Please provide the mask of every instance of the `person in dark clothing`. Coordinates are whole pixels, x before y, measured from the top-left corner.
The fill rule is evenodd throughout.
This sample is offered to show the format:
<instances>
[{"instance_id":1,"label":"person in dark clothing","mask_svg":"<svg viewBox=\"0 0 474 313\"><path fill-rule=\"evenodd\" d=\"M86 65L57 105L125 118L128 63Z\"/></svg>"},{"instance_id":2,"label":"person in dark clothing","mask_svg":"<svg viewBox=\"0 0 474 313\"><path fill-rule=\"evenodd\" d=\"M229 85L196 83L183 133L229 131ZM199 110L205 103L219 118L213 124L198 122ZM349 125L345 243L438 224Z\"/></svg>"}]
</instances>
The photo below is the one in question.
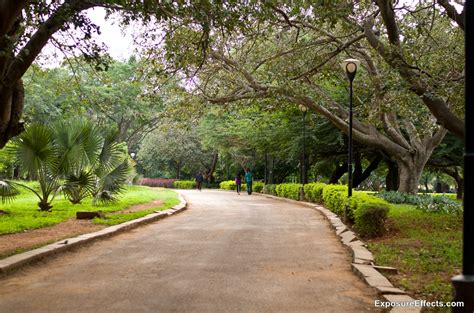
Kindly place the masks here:
<instances>
[{"instance_id":1,"label":"person in dark clothing","mask_svg":"<svg viewBox=\"0 0 474 313\"><path fill-rule=\"evenodd\" d=\"M202 188L202 184L204 180L204 179L203 175L200 173L196 176L195 181L196 179L196 181L197 188L200 192Z\"/></svg>"},{"instance_id":2,"label":"person in dark clothing","mask_svg":"<svg viewBox=\"0 0 474 313\"><path fill-rule=\"evenodd\" d=\"M241 187L241 176L240 172L238 172L235 179L237 193L240 195Z\"/></svg>"}]
</instances>

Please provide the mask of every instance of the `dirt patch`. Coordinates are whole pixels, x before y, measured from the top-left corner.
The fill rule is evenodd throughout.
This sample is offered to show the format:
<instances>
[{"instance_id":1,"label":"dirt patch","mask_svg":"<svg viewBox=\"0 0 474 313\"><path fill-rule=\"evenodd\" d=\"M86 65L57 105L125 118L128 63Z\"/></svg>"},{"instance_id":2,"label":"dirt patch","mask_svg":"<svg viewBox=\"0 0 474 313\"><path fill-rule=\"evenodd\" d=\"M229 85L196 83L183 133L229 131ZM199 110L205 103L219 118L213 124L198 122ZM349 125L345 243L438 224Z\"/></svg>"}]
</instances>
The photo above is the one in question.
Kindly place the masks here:
<instances>
[{"instance_id":1,"label":"dirt patch","mask_svg":"<svg viewBox=\"0 0 474 313\"><path fill-rule=\"evenodd\" d=\"M157 207L163 204L163 201L161 200L155 200L152 202L143 204L135 205L126 209L112 213L113 214L122 214L140 211L152 208Z\"/></svg>"},{"instance_id":2,"label":"dirt patch","mask_svg":"<svg viewBox=\"0 0 474 313\"><path fill-rule=\"evenodd\" d=\"M68 221L44 228L30 230L20 233L1 235L0 238L0 258L2 258L23 251L28 250L67 238L77 236L81 234L93 232L103 228L106 226L93 224L92 221L70 219Z\"/></svg>"},{"instance_id":3,"label":"dirt patch","mask_svg":"<svg viewBox=\"0 0 474 313\"><path fill-rule=\"evenodd\" d=\"M51 226L38 229L35 229L13 234L0 235L0 259L11 255L42 246L67 238L74 237L82 234L89 233L105 228L107 226L94 224L91 220L78 220L74 218L61 223ZM108 213L108 215L119 214L123 214L140 211L156 207L164 203L162 200L156 200L152 202L133 206L123 210L112 213Z\"/></svg>"}]
</instances>

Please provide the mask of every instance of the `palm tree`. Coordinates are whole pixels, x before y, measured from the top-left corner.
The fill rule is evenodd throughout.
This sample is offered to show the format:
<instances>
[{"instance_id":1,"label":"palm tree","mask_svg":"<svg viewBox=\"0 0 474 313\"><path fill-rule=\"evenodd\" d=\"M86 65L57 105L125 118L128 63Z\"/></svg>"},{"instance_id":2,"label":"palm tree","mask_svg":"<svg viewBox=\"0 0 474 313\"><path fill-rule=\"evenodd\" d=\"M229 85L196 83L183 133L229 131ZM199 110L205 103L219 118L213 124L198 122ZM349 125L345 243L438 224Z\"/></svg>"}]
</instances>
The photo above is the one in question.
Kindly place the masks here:
<instances>
[{"instance_id":1,"label":"palm tree","mask_svg":"<svg viewBox=\"0 0 474 313\"><path fill-rule=\"evenodd\" d=\"M0 181L0 195L3 200L10 200L16 196L18 187L26 188L34 193L39 199L38 207L43 211L50 211L52 207L51 203L60 190L73 203L79 203L88 196L94 197L94 202L115 201L117 193L121 191L126 180L129 167L127 154L120 150L120 145L116 143L113 135L104 136L97 127L92 126L90 122L83 120L77 120L70 122L60 122L50 126L38 124L31 125L27 130L20 135L13 148L21 166L26 169L32 179L38 180L40 187L39 192L24 184L11 181Z\"/></svg>"},{"instance_id":2,"label":"palm tree","mask_svg":"<svg viewBox=\"0 0 474 313\"><path fill-rule=\"evenodd\" d=\"M52 208L51 204L60 186L60 177L59 173L60 165L60 158L52 129L47 125L34 124L19 136L12 148L18 158L19 164L28 171L30 178L38 181L40 186L40 192L24 184L10 181L2 181L2 186L1 193L2 199L12 199L18 193L17 187L26 188L35 194L39 199L38 205L41 211L48 211Z\"/></svg>"},{"instance_id":3,"label":"palm tree","mask_svg":"<svg viewBox=\"0 0 474 313\"><path fill-rule=\"evenodd\" d=\"M101 202L117 201L116 195L122 191L130 168L128 162L128 158L126 150L117 141L117 132L103 132L87 123L82 125L83 137L82 148L77 155L79 157L77 161L69 166L68 174L65 179L66 183L62 189L66 197L73 203L79 203L88 196L93 196L94 203Z\"/></svg>"}]
</instances>

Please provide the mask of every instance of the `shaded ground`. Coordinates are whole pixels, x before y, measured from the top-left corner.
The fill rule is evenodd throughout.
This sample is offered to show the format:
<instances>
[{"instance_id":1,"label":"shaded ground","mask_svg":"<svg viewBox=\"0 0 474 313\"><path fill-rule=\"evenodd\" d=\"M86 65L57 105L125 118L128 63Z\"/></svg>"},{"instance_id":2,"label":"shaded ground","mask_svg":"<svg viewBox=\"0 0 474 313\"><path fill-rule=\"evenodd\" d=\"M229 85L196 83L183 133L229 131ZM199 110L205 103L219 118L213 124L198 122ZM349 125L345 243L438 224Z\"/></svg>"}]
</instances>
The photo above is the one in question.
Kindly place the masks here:
<instances>
[{"instance_id":1,"label":"shaded ground","mask_svg":"<svg viewBox=\"0 0 474 313\"><path fill-rule=\"evenodd\" d=\"M0 235L0 258L3 258L13 254L36 248L53 242L87 233L93 232L104 228L107 226L94 224L89 220L82 220L70 219L68 221L44 228L30 230L25 232L12 234ZM156 200L152 202L133 206L124 210L119 211L107 214L109 215L129 213L144 210L162 205L163 200Z\"/></svg>"},{"instance_id":2,"label":"shaded ground","mask_svg":"<svg viewBox=\"0 0 474 313\"><path fill-rule=\"evenodd\" d=\"M374 311L375 293L351 271L349 255L330 228L327 221L315 210L298 205L261 197L214 191L183 191L189 207L185 212L63 255L1 279L0 286L0 311L11 312L239 312L359 312Z\"/></svg>"}]
</instances>

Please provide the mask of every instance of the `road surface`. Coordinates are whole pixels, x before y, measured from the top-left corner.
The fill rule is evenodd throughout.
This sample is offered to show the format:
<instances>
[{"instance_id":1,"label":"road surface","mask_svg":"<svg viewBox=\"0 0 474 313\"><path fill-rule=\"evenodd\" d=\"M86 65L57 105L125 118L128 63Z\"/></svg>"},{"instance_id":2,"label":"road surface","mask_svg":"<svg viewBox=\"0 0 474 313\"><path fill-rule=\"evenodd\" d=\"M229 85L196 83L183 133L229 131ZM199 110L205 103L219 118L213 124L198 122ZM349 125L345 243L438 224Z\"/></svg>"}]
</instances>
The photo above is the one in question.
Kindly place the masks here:
<instances>
[{"instance_id":1,"label":"road surface","mask_svg":"<svg viewBox=\"0 0 474 313\"><path fill-rule=\"evenodd\" d=\"M336 238L327 221L315 210L302 206L259 196L207 190L200 192L192 190L182 192L188 203L188 209L180 214L59 256L40 264L36 264L0 280L0 312L358 312L375 311L374 304L376 294L351 271L349 253Z\"/></svg>"}]
</instances>

